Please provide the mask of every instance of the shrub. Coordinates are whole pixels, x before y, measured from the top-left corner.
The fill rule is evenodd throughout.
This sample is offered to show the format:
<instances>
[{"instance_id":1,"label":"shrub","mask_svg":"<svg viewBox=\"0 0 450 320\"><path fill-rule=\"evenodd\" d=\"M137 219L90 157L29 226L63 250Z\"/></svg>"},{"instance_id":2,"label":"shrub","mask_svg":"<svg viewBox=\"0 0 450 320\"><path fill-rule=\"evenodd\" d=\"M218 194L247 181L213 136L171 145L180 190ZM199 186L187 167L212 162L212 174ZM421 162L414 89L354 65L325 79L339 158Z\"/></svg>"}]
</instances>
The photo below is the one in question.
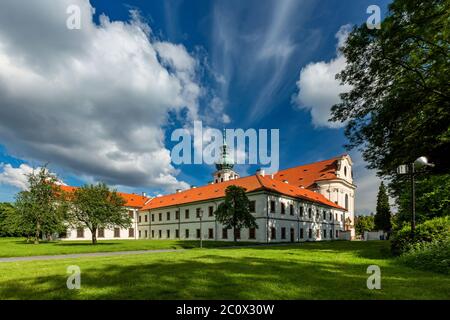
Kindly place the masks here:
<instances>
[{"instance_id":1,"label":"shrub","mask_svg":"<svg viewBox=\"0 0 450 320\"><path fill-rule=\"evenodd\" d=\"M450 217L445 217L435 218L424 222L416 226L414 240L411 235L411 227L407 225L393 233L391 240L391 250L394 255L399 255L409 250L410 246L419 243L437 241L435 242L443 241L450 238Z\"/></svg>"},{"instance_id":2,"label":"shrub","mask_svg":"<svg viewBox=\"0 0 450 320\"><path fill-rule=\"evenodd\" d=\"M406 252L402 254L400 258L399 257L400 262L413 268L415 268L429 271L433 271L445 274L450 274L450 238L444 239L446 240L427 242L417 242L409 246Z\"/></svg>"}]
</instances>

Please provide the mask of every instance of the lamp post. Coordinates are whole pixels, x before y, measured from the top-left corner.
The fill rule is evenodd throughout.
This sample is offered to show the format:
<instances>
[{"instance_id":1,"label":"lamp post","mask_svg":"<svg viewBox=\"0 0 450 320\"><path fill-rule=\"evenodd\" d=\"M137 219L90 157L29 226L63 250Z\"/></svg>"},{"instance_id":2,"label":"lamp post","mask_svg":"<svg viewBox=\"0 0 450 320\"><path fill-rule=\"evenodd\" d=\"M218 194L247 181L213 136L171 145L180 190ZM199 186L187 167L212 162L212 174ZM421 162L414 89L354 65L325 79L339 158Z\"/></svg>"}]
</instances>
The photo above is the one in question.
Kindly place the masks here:
<instances>
[{"instance_id":1,"label":"lamp post","mask_svg":"<svg viewBox=\"0 0 450 320\"><path fill-rule=\"evenodd\" d=\"M427 158L424 156L420 156L422 157L417 158L414 162L409 165L409 173L407 165L402 165L397 168L397 174L409 174L411 183L411 211L412 215L411 220L411 232L413 238L415 234L415 228L416 224L415 217L415 177L416 173L421 173L417 171L416 172L416 168L426 167L432 167L436 166L432 163L429 163Z\"/></svg>"},{"instance_id":2,"label":"lamp post","mask_svg":"<svg viewBox=\"0 0 450 320\"><path fill-rule=\"evenodd\" d=\"M201 209L199 213L200 223L200 248L202 248L202 222L203 213L203 209Z\"/></svg>"}]
</instances>

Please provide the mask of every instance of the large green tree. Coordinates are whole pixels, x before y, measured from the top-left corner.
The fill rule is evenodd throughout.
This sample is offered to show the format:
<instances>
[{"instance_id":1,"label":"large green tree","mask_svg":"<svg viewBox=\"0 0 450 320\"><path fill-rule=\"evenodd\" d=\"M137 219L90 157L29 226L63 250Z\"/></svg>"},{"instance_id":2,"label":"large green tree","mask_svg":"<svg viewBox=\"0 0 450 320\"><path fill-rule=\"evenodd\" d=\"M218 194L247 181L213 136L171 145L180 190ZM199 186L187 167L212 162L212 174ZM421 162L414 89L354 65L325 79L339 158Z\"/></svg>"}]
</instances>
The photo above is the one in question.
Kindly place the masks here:
<instances>
[{"instance_id":1,"label":"large green tree","mask_svg":"<svg viewBox=\"0 0 450 320\"><path fill-rule=\"evenodd\" d=\"M375 229L379 230L388 231L392 230L391 218L391 214L389 202L389 199L386 188L383 182L381 182L378 193L377 198L376 213L374 219Z\"/></svg>"},{"instance_id":2,"label":"large green tree","mask_svg":"<svg viewBox=\"0 0 450 320\"><path fill-rule=\"evenodd\" d=\"M342 83L352 86L351 92L341 94L342 102L332 107L332 121L347 121L346 134L349 139L348 148L362 147L364 159L369 162L369 167L377 169L381 175L392 175L399 164L412 163L418 156L426 155L436 164L435 171L450 172L450 166L450 83L450 0L394 0L390 6L388 16L381 22L381 29L369 30L365 24L354 29L349 36L342 50L347 62L346 68L336 76Z\"/></svg>"},{"instance_id":3,"label":"large green tree","mask_svg":"<svg viewBox=\"0 0 450 320\"><path fill-rule=\"evenodd\" d=\"M38 244L40 239L44 235L51 235L62 232L65 228L64 224L67 214L67 207L63 197L61 197L61 190L58 184L58 178L45 167L43 167L27 175L28 183L28 189L17 194L14 208L7 217L7 223L11 232L19 233L27 236L28 239L33 236L35 244Z\"/></svg>"},{"instance_id":4,"label":"large green tree","mask_svg":"<svg viewBox=\"0 0 450 320\"><path fill-rule=\"evenodd\" d=\"M365 231L373 231L375 228L374 218L371 214L370 216L357 216L355 219L355 230L356 234L361 235L363 235Z\"/></svg>"},{"instance_id":5,"label":"large green tree","mask_svg":"<svg viewBox=\"0 0 450 320\"><path fill-rule=\"evenodd\" d=\"M13 230L12 231L10 227L8 224L9 216L14 215L13 211L15 210L12 204L10 203L0 203L0 237L13 236L19 235L18 233Z\"/></svg>"},{"instance_id":6,"label":"large green tree","mask_svg":"<svg viewBox=\"0 0 450 320\"><path fill-rule=\"evenodd\" d=\"M235 185L231 185L226 188L224 201L220 203L215 213L217 221L224 225L224 227L229 229L232 228L234 240L236 243L236 230L243 228L258 228L255 217L250 212L250 202L246 194L246 189Z\"/></svg>"},{"instance_id":7,"label":"large green tree","mask_svg":"<svg viewBox=\"0 0 450 320\"><path fill-rule=\"evenodd\" d=\"M97 230L100 228L114 228L112 227L129 228L131 225L131 218L128 216L126 208L124 207L125 201L115 190L110 190L108 186L104 183L100 183L95 185L85 185L75 191L71 200L71 206L69 222L76 227L86 227L92 232L92 244L97 244Z\"/></svg>"}]
</instances>

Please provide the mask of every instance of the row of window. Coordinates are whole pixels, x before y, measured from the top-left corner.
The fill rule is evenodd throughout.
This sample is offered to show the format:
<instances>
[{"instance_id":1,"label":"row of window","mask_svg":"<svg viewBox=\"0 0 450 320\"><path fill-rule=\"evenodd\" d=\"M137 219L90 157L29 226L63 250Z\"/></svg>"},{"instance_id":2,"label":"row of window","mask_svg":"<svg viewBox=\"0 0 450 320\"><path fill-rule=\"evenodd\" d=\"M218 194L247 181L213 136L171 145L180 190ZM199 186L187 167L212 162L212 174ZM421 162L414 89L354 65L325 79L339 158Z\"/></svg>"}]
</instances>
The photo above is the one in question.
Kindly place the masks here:
<instances>
[{"instance_id":1,"label":"row of window","mask_svg":"<svg viewBox=\"0 0 450 320\"><path fill-rule=\"evenodd\" d=\"M342 221L342 216L337 214L336 212L334 217L332 213L333 212L328 212L325 210L322 211L322 216L323 220L328 220L332 221L333 219L337 221L339 220L339 217ZM272 200L270 202L270 213L275 213L276 211L276 201ZM281 211L280 211L282 215L286 214L286 205L285 203L281 203ZM289 214L294 217L294 205L290 203L289 208ZM302 218L305 214L305 208L302 206L300 206L300 210L299 214ZM313 214L313 211L311 207L307 209L308 213L308 218L312 218ZM316 210L316 218L319 219L321 218L320 210Z\"/></svg>"},{"instance_id":2,"label":"row of window","mask_svg":"<svg viewBox=\"0 0 450 320\"><path fill-rule=\"evenodd\" d=\"M271 239L277 239L277 230L274 226L270 228ZM281 231L281 239L286 239L286 228L282 226ZM294 238L295 233L295 229L291 227L290 232L291 240L295 239ZM308 238L311 239L313 238L313 229L309 228L308 231ZM300 239L304 239L304 229L300 227L300 233L299 237ZM327 230L323 228L322 232L322 235L325 240L327 237ZM333 230L328 230L328 233L330 239L334 238L333 237ZM316 233L316 237L319 238L321 234L321 230L317 228ZM338 238L339 236L339 231L335 229L335 237Z\"/></svg>"},{"instance_id":3,"label":"row of window","mask_svg":"<svg viewBox=\"0 0 450 320\"><path fill-rule=\"evenodd\" d=\"M248 231L248 239L256 239L256 229L251 227ZM229 229L223 227L222 232L222 239L229 239ZM208 239L214 239L214 229L209 227L208 232ZM235 233L236 239L241 239L241 230L236 228ZM201 230L196 228L196 238L200 240L201 234ZM190 233L190 229L185 229L185 238L190 238L191 234ZM171 230L167 229L165 233L167 239L171 237ZM157 230L158 238L162 238L163 234L163 230ZM175 238L180 238L179 229L175 229ZM154 229L151 232L151 238L155 238L156 233ZM139 237L143 236L142 235L141 231L139 231ZM145 236L147 239L147 230L145 230Z\"/></svg>"},{"instance_id":4,"label":"row of window","mask_svg":"<svg viewBox=\"0 0 450 320\"><path fill-rule=\"evenodd\" d=\"M105 236L105 229L103 228L99 228L97 231L97 238L104 238ZM85 229L83 228L77 228L77 238L84 238L85 234L84 233ZM135 234L134 228L129 228L128 231L128 237L130 238L134 238L134 234ZM116 238L120 238L120 228L114 228L114 237Z\"/></svg>"}]
</instances>

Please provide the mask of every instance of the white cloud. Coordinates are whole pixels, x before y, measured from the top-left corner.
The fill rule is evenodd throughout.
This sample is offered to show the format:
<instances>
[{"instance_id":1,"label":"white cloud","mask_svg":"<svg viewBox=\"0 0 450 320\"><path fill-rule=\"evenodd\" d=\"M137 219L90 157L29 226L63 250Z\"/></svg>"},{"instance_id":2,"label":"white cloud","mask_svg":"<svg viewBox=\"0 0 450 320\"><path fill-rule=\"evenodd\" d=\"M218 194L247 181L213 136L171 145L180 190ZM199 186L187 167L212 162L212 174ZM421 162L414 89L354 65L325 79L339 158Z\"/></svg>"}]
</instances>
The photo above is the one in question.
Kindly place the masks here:
<instances>
[{"instance_id":1,"label":"white cloud","mask_svg":"<svg viewBox=\"0 0 450 320\"><path fill-rule=\"evenodd\" d=\"M25 158L51 163L80 176L89 176L116 185L156 187L170 190L189 187L186 183L178 181L176 177L178 173L171 164L170 153L165 147L163 127L166 123L169 111L188 111L187 121L198 117L198 100L203 92L196 80L196 62L183 46L154 40L149 27L140 20L134 11L129 22L111 21L105 16L101 16L99 26L93 22L93 9L88 0L43 0L39 1L3 0L0 5L0 140L7 148L9 152ZM80 6L82 14L80 31L66 29L67 7L74 4Z\"/></svg>"},{"instance_id":2,"label":"white cloud","mask_svg":"<svg viewBox=\"0 0 450 320\"><path fill-rule=\"evenodd\" d=\"M339 94L348 91L352 88L347 85L341 86L339 80L335 79L336 74L343 70L346 65L346 58L337 50L337 57L327 62L323 61L309 64L301 70L297 86L299 90L298 94L294 97L294 101L300 109L304 109L310 111L314 127L319 127L340 128L346 124L338 122L329 122L331 115L331 107L335 104L340 102ZM350 25L345 25L340 28L336 35L338 41L337 48L341 47L345 42L350 31Z\"/></svg>"},{"instance_id":3,"label":"white cloud","mask_svg":"<svg viewBox=\"0 0 450 320\"><path fill-rule=\"evenodd\" d=\"M8 164L0 163L0 179L0 184L10 185L22 190L27 190L29 185L27 176L35 171L41 170L41 167L33 168L26 164L21 164L19 167L15 168ZM65 185L63 181L59 180L57 184Z\"/></svg>"}]
</instances>

